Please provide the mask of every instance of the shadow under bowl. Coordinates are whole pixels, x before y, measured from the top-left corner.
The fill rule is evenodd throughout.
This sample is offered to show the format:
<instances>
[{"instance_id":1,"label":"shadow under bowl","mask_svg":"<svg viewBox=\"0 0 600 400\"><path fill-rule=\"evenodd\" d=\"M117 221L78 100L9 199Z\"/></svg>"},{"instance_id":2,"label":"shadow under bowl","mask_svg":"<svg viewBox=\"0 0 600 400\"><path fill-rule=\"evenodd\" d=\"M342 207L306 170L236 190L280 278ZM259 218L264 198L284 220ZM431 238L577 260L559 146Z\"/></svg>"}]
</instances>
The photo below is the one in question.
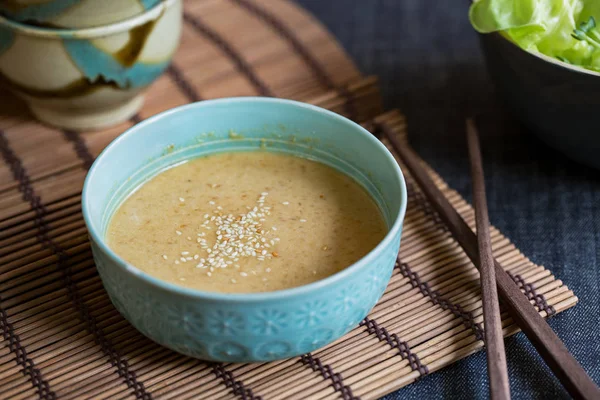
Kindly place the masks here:
<instances>
[{"instance_id":1,"label":"shadow under bowl","mask_svg":"<svg viewBox=\"0 0 600 400\"><path fill-rule=\"evenodd\" d=\"M407 201L406 185L398 164L388 150L364 128L341 116L314 106L287 100L248 97L205 101L176 108L139 123L112 142L95 161L86 178L82 196L83 214L90 236L94 258L104 285L114 305L139 331L156 342L183 354L205 360L235 362L267 361L292 357L318 349L339 338L358 324L374 306L384 292L396 262ZM375 249L351 266L325 279L295 288L264 293L234 294L199 291L160 280L125 262L105 244L105 235L111 216L126 196L143 182L167 167L192 158L223 152L258 150L290 154L322 162L353 178L370 193L380 209L389 229L388 233Z\"/></svg>"},{"instance_id":2,"label":"shadow under bowl","mask_svg":"<svg viewBox=\"0 0 600 400\"><path fill-rule=\"evenodd\" d=\"M490 34L480 35L480 40L489 72L498 92L504 100L508 108L529 128L547 144L579 162L600 169L600 136L597 132L598 117L600 108L600 74L561 62L545 55L527 52L499 34Z\"/></svg>"}]
</instances>

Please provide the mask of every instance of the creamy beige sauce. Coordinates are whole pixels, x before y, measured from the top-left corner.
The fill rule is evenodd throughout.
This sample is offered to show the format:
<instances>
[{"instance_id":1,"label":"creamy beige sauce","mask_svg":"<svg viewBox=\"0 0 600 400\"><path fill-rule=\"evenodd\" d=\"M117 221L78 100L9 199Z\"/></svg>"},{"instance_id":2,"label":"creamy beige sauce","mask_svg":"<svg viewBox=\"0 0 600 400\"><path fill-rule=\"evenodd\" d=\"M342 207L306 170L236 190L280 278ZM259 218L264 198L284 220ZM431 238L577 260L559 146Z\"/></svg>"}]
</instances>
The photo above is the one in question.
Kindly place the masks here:
<instances>
[{"instance_id":1,"label":"creamy beige sauce","mask_svg":"<svg viewBox=\"0 0 600 400\"><path fill-rule=\"evenodd\" d=\"M246 293L272 291L304 285L325 278L342 270L367 254L383 239L387 230L379 209L365 190L350 178L323 164L297 157L266 152L237 152L210 156L193 160L160 173L141 186L118 208L109 225L107 235L108 245L129 263L162 280L205 291Z\"/></svg>"}]
</instances>

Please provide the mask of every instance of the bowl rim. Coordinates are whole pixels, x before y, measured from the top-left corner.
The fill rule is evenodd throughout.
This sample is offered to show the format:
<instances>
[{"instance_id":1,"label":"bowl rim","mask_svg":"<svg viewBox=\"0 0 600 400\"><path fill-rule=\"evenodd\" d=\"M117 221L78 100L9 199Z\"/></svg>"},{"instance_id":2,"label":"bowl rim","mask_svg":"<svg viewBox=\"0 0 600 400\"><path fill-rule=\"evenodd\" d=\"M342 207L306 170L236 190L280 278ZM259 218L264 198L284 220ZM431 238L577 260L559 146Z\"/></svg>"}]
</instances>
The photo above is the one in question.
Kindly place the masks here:
<instances>
[{"instance_id":1,"label":"bowl rim","mask_svg":"<svg viewBox=\"0 0 600 400\"><path fill-rule=\"evenodd\" d=\"M106 25L84 28L67 28L63 29L57 28L48 28L35 26L12 20L0 14L0 27L8 28L15 32L29 36L49 38L50 39L91 39L103 37L125 32L152 20L158 19L162 14L165 11L176 3L183 0L162 0L152 8L129 18Z\"/></svg>"},{"instance_id":2,"label":"bowl rim","mask_svg":"<svg viewBox=\"0 0 600 400\"><path fill-rule=\"evenodd\" d=\"M408 201L406 182L400 167L391 152L373 135L363 127L347 118L333 112L320 107L301 102L284 99L261 97L233 97L201 101L169 109L153 116L131 127L114 139L97 157L86 176L82 192L82 214L90 236L102 252L126 272L134 275L146 283L163 290L185 296L203 300L213 300L235 303L252 303L283 299L310 294L345 280L376 259L393 240L402 228ZM185 287L156 278L136 267L128 263L111 250L96 228L96 223L90 219L88 190L96 175L103 172L98 170L99 161L106 157L112 149L120 145L124 138L142 132L145 127L160 119L167 118L172 115L197 108L222 103L226 104L247 103L260 103L268 105L281 104L307 109L337 120L364 135L382 152L381 156L387 159L394 167L394 175L400 186L401 196L400 208L396 217L384 238L367 254L341 271L323 279L304 285L287 289L267 292L247 293L228 293L204 291Z\"/></svg>"},{"instance_id":3,"label":"bowl rim","mask_svg":"<svg viewBox=\"0 0 600 400\"><path fill-rule=\"evenodd\" d=\"M535 51L530 51L526 50L521 47L516 43L509 38L504 35L500 32L492 32L490 33L480 33L480 35L493 35L498 37L508 42L520 50L526 53L538 58L542 60L553 64L559 67L576 72L583 73L588 75L600 77L600 72L595 71L584 68L583 67L567 63L549 56L545 54Z\"/></svg>"}]
</instances>

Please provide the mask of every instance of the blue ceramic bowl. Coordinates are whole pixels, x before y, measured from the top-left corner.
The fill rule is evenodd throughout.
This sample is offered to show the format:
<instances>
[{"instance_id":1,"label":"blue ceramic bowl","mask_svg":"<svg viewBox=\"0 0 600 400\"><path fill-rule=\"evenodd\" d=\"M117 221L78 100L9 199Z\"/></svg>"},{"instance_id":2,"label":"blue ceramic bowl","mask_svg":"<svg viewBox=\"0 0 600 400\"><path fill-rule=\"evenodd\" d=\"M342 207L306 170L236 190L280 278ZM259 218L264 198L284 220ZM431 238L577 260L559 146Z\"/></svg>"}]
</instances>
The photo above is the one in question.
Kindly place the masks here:
<instances>
[{"instance_id":1,"label":"blue ceramic bowl","mask_svg":"<svg viewBox=\"0 0 600 400\"><path fill-rule=\"evenodd\" d=\"M83 214L90 236L95 261L104 285L114 305L138 330L156 342L183 354L206 360L238 362L266 361L291 357L315 350L337 339L354 327L363 319L381 297L391 276L399 248L407 197L405 182L397 163L387 149L365 129L343 117L323 109L302 103L278 99L246 97L199 102L165 112L136 125L112 142L100 155L90 170L83 189ZM259 150L291 154L322 162L352 177L369 191L380 208L390 230L378 246L362 259L340 272L321 281L295 288L265 293L231 294L207 292L186 288L156 279L121 259L105 244L105 233L112 214L130 192L147 179L167 167L188 159L214 153Z\"/></svg>"}]
</instances>

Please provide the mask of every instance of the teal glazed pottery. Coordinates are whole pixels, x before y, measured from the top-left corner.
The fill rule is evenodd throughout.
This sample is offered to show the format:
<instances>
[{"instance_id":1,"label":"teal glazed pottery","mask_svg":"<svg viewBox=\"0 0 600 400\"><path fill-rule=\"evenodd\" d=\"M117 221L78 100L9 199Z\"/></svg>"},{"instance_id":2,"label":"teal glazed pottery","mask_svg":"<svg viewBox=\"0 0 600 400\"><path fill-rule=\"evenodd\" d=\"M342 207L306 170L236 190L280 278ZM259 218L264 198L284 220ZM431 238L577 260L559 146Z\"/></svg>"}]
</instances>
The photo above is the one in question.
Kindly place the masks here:
<instances>
[{"instance_id":1,"label":"teal glazed pottery","mask_svg":"<svg viewBox=\"0 0 600 400\"><path fill-rule=\"evenodd\" d=\"M598 118L600 105L600 74L595 72L571 65L541 54L529 53L499 34L479 35L489 72L498 92L505 101L506 105L519 119L545 142L575 160L596 168L600 168L600 136L597 131Z\"/></svg>"},{"instance_id":2,"label":"teal glazed pottery","mask_svg":"<svg viewBox=\"0 0 600 400\"><path fill-rule=\"evenodd\" d=\"M166 0L143 14L114 24L93 28L70 30L33 27L0 17L0 83L25 100L34 115L43 122L63 128L81 130L104 128L122 122L136 113L143 103L142 91L158 78L167 67L179 43L182 20L182 0Z\"/></svg>"},{"instance_id":3,"label":"teal glazed pottery","mask_svg":"<svg viewBox=\"0 0 600 400\"><path fill-rule=\"evenodd\" d=\"M379 141L362 127L339 115L314 106L287 100L248 97L205 101L176 108L143 121L127 131L110 144L95 161L85 181L82 198L83 214L89 233L96 266L112 302L127 320L145 335L160 344L181 353L205 360L236 362L266 361L286 358L309 352L324 346L340 337L357 325L368 313L382 295L391 276L398 253L407 200L405 181L395 159ZM235 294L206 292L187 288L156 279L119 258L105 243L105 234L111 216L127 195L147 179L165 168L189 159L213 153L258 150L285 153L313 159L329 165L352 177L370 192L384 215L389 231L381 243L365 257L337 274L311 284L290 289L265 293Z\"/></svg>"},{"instance_id":4,"label":"teal glazed pottery","mask_svg":"<svg viewBox=\"0 0 600 400\"><path fill-rule=\"evenodd\" d=\"M1 0L0 5L0 13L12 20L38 26L57 28L83 28L101 26L121 21L145 12L157 5L161 0Z\"/></svg>"}]
</instances>

